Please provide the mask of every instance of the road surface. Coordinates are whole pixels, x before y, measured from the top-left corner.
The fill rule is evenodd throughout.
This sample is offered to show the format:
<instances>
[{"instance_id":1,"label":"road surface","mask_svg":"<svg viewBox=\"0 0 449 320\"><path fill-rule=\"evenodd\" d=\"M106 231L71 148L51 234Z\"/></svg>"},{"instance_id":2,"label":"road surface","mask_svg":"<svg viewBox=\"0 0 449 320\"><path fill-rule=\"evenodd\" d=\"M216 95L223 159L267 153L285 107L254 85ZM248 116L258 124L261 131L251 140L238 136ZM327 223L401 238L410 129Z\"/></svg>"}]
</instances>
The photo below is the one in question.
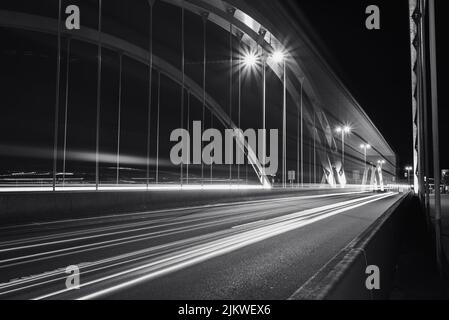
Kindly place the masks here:
<instances>
[{"instance_id":1,"label":"road surface","mask_svg":"<svg viewBox=\"0 0 449 320\"><path fill-rule=\"evenodd\" d=\"M401 196L395 193L375 193L350 192L337 194L305 195L275 199L250 201L110 216L12 226L0 228L0 299L287 299L327 262L372 223ZM80 289L66 288L66 268L71 265L78 266L80 274Z\"/></svg>"}]
</instances>

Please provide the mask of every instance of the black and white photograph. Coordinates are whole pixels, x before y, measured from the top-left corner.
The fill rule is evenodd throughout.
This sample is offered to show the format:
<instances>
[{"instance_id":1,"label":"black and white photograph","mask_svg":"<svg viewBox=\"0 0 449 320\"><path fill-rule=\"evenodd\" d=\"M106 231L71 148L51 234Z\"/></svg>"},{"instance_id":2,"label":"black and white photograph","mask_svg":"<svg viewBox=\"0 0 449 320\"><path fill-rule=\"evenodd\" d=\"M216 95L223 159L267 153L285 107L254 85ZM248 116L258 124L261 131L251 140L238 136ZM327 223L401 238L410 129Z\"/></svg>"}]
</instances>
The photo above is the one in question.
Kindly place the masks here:
<instances>
[{"instance_id":1,"label":"black and white photograph","mask_svg":"<svg viewBox=\"0 0 449 320\"><path fill-rule=\"evenodd\" d=\"M104 300L135 301L157 309L168 318L193 319L274 319L284 311L318 300L315 308L327 302L444 301L449 299L449 116L447 26L448 2L439 0L12 0L0 0L0 305L27 300Z\"/></svg>"}]
</instances>

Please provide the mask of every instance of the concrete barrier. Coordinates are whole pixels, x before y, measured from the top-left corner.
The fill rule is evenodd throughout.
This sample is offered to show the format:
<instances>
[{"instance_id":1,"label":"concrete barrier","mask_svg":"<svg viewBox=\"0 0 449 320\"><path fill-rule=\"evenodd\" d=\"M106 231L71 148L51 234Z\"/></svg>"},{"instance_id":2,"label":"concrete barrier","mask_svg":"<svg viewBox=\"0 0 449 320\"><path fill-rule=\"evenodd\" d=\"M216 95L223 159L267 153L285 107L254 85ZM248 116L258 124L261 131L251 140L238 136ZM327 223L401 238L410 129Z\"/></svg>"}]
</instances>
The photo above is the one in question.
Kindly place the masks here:
<instances>
[{"instance_id":1,"label":"concrete barrier","mask_svg":"<svg viewBox=\"0 0 449 320\"><path fill-rule=\"evenodd\" d=\"M416 198L409 193L402 197L386 212L364 232L354 240L320 270L289 298L293 300L357 300L388 299L394 284L395 271L399 255L410 247L416 239L422 239L426 231L426 223L420 213ZM380 271L380 289L368 290L366 286L366 280L370 274L366 274L367 266L376 265Z\"/></svg>"},{"instance_id":2,"label":"concrete barrier","mask_svg":"<svg viewBox=\"0 0 449 320\"><path fill-rule=\"evenodd\" d=\"M226 203L238 201L248 201L252 200L315 194L334 193L357 191L356 189L310 189L306 190L288 189L275 189L271 190L226 190L220 191L214 190L190 191L110 191L32 192L8 193L0 194L0 225L67 219L72 219L115 214L140 212L163 209L167 209L186 206L197 206L209 204Z\"/></svg>"}]
</instances>

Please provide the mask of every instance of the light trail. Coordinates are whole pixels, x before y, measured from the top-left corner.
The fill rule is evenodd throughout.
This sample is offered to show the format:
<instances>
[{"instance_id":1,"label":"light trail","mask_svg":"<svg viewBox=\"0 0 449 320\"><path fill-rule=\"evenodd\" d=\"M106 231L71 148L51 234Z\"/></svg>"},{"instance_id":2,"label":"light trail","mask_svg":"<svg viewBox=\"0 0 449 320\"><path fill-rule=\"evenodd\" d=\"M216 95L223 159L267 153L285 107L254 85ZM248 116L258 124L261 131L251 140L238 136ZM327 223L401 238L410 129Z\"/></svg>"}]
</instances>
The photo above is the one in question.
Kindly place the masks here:
<instances>
[{"instance_id":1,"label":"light trail","mask_svg":"<svg viewBox=\"0 0 449 320\"><path fill-rule=\"evenodd\" d=\"M68 219L45 222L38 222L14 226L0 227L0 230L19 228L27 226L43 226L50 225L73 222L80 222L102 220L113 218L124 218L129 219L136 216L141 216L150 215L154 216L158 214L161 215L175 215L181 211L189 210L208 209L232 205L235 206L253 204L271 203L278 202L302 200L323 198L341 196L354 195L366 193L370 193L370 191L364 190L363 191L343 192L337 193L300 196L289 196L278 198L230 202L225 202L214 204L200 205L169 209L165 209L150 211L122 214L117 214L84 218Z\"/></svg>"},{"instance_id":2,"label":"light trail","mask_svg":"<svg viewBox=\"0 0 449 320\"><path fill-rule=\"evenodd\" d=\"M243 247L321 220L336 214L350 210L395 195L392 193L376 195L341 202L316 208L309 209L262 221L257 221L257 225L253 224L230 226L229 229L214 233L166 244L161 247L155 247L130 253L83 265L83 269L100 265L100 269L109 268L118 264L124 264L128 262L146 259L155 254L157 250L174 251L164 254L156 260L137 267L128 269L114 274L84 283L82 287L93 285L108 280L128 276L135 272L148 268L149 273L142 277L136 278L97 292L87 294L80 298L95 298L140 282L201 262L219 255L224 254ZM62 270L29 278L20 282L3 284L0 289L6 289L11 286L24 285L38 286L58 279L47 279L60 275L65 276ZM37 298L49 298L67 292L67 290L61 290ZM238 233L228 235L231 230L238 231ZM27 287L20 287L12 290L16 291ZM32 283L40 280L45 280L44 282ZM83 270L83 275L90 271ZM119 261L124 258L127 261Z\"/></svg>"}]
</instances>

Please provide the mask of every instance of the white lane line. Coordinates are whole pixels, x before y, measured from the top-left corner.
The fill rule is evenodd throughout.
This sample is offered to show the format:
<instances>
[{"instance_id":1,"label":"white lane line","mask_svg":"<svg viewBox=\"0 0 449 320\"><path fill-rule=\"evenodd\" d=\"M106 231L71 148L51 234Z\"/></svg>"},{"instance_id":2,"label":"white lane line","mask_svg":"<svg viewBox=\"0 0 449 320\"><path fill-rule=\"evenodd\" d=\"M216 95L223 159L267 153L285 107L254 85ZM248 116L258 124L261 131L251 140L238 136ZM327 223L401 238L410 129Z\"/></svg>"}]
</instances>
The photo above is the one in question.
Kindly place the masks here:
<instances>
[{"instance_id":1,"label":"white lane line","mask_svg":"<svg viewBox=\"0 0 449 320\"><path fill-rule=\"evenodd\" d=\"M85 287L105 281L127 275L137 271L150 268L155 268L162 264L162 269L150 272L150 273L131 280L129 280L102 290L80 297L81 300L97 298L116 291L171 272L179 270L186 267L235 250L298 228L318 221L340 213L354 209L395 195L394 193L388 193L383 195L368 197L370 200L352 205L323 214L312 217L308 217L307 220L293 221L284 221L271 226L264 227L253 230L234 236L228 237L227 239L214 241L210 244L206 246L202 245L191 249L186 252L180 254L123 271L84 283L80 287ZM72 290L65 289L37 297L36 300L52 297Z\"/></svg>"}]
</instances>

